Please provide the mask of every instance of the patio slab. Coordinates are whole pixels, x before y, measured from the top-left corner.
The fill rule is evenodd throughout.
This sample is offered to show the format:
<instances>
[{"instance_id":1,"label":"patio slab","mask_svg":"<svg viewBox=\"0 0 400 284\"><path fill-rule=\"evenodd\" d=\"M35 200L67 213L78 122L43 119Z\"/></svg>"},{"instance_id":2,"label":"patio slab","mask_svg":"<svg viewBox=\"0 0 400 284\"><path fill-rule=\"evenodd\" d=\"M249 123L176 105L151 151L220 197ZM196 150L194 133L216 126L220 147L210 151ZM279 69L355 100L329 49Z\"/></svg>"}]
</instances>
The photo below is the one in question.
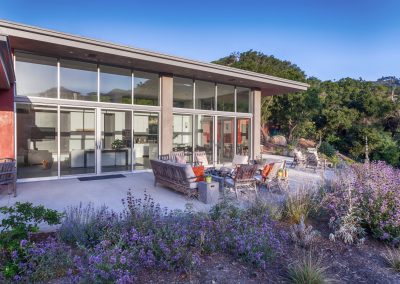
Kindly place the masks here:
<instances>
[{"instance_id":1,"label":"patio slab","mask_svg":"<svg viewBox=\"0 0 400 284\"><path fill-rule=\"evenodd\" d=\"M10 206L17 202L30 202L36 205L43 205L48 208L63 211L69 206L76 206L81 203L84 205L89 203L93 203L95 207L105 205L116 212L120 212L124 209L121 200L126 197L130 188L134 197L143 199L145 192L153 198L155 203L159 203L162 208L166 207L172 210L179 209L184 211L186 203L191 203L194 211L207 211L212 207L197 200L189 199L184 195L167 188L158 185L154 187L154 178L153 173L149 172L140 173L124 174L127 177L109 179L85 181L80 181L76 178L42 181L17 183L17 198L7 194L7 190L0 190L0 206Z\"/></svg>"}]
</instances>

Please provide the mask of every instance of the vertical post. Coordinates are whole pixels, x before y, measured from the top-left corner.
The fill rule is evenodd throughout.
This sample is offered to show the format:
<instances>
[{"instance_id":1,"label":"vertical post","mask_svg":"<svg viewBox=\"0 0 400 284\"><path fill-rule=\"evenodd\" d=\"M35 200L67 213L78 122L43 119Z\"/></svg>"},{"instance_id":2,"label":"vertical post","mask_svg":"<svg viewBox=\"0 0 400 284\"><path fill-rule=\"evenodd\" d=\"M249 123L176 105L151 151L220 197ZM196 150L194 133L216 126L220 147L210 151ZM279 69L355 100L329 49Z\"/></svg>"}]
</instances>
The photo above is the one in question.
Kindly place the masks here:
<instances>
[{"instance_id":1,"label":"vertical post","mask_svg":"<svg viewBox=\"0 0 400 284\"><path fill-rule=\"evenodd\" d=\"M160 133L161 153L163 155L168 154L172 151L173 141L173 74L161 74L161 96L160 100L161 104L161 125L160 123L161 129Z\"/></svg>"},{"instance_id":2,"label":"vertical post","mask_svg":"<svg viewBox=\"0 0 400 284\"><path fill-rule=\"evenodd\" d=\"M252 154L252 159L254 159L261 154L261 142L260 144L261 138L260 132L261 130L261 90L257 89L253 89L252 100L252 110L253 114L252 133L252 149L253 147Z\"/></svg>"}]
</instances>

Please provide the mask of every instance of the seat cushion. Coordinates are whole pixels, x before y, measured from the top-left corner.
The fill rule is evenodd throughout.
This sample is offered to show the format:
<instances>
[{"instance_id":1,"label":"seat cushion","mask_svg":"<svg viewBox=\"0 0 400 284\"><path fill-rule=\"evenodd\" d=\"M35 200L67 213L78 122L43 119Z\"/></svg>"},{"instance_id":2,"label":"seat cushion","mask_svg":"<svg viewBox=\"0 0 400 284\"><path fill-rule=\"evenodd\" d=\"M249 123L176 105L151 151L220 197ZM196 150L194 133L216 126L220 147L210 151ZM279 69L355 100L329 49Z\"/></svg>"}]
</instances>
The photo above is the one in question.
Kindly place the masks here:
<instances>
[{"instance_id":1,"label":"seat cushion","mask_svg":"<svg viewBox=\"0 0 400 284\"><path fill-rule=\"evenodd\" d=\"M190 165L186 165L185 168L185 173L186 177L189 182L196 182L196 178L197 179L195 174L191 166Z\"/></svg>"},{"instance_id":2,"label":"seat cushion","mask_svg":"<svg viewBox=\"0 0 400 284\"><path fill-rule=\"evenodd\" d=\"M179 155L175 156L176 160L177 163L182 164L186 164L186 157L184 156L177 156Z\"/></svg>"},{"instance_id":3,"label":"seat cushion","mask_svg":"<svg viewBox=\"0 0 400 284\"><path fill-rule=\"evenodd\" d=\"M208 160L206 155L198 155L197 158L197 162L202 165L205 166L209 165L208 164Z\"/></svg>"},{"instance_id":4,"label":"seat cushion","mask_svg":"<svg viewBox=\"0 0 400 284\"><path fill-rule=\"evenodd\" d=\"M244 164L248 164L248 156L240 155L235 155L233 160L232 163L234 165Z\"/></svg>"}]
</instances>

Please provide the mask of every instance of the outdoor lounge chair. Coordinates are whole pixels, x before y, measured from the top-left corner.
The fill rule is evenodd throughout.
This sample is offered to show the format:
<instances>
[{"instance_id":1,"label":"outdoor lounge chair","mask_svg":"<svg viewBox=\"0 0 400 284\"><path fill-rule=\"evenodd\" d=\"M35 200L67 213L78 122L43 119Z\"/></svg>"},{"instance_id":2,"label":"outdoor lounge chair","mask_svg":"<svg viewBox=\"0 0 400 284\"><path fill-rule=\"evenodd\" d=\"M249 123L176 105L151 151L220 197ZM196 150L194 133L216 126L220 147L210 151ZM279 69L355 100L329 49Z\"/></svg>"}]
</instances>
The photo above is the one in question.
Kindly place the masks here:
<instances>
[{"instance_id":1,"label":"outdoor lounge chair","mask_svg":"<svg viewBox=\"0 0 400 284\"><path fill-rule=\"evenodd\" d=\"M4 158L6 159L0 159L0 187L3 186L8 186L12 184L14 197L16 197L16 178L17 180L16 173L16 163L14 159L8 158Z\"/></svg>"},{"instance_id":2,"label":"outdoor lounge chair","mask_svg":"<svg viewBox=\"0 0 400 284\"><path fill-rule=\"evenodd\" d=\"M306 159L303 154L300 150L295 149L293 152L294 153L294 157L292 165L292 167L301 166L305 165L306 161Z\"/></svg>"},{"instance_id":3,"label":"outdoor lounge chair","mask_svg":"<svg viewBox=\"0 0 400 284\"><path fill-rule=\"evenodd\" d=\"M231 176L225 181L226 185L226 186L234 188L236 195L237 199L238 197L238 190L242 191L245 190L254 190L257 196L258 196L257 187L257 182L255 176L257 169L257 165L238 165L235 171L235 174Z\"/></svg>"},{"instance_id":4,"label":"outdoor lounge chair","mask_svg":"<svg viewBox=\"0 0 400 284\"><path fill-rule=\"evenodd\" d=\"M326 162L324 159L320 159L317 152L315 151L310 151L312 152L307 153L306 160L306 168L313 168L315 172L317 168L320 168L325 169L326 163Z\"/></svg>"},{"instance_id":5,"label":"outdoor lounge chair","mask_svg":"<svg viewBox=\"0 0 400 284\"><path fill-rule=\"evenodd\" d=\"M185 152L183 151L174 151L168 156L170 157L170 161L177 163L179 162L179 160L180 158L182 162L184 159L186 164L186 161ZM183 165L183 162L182 163Z\"/></svg>"},{"instance_id":6,"label":"outdoor lounge chair","mask_svg":"<svg viewBox=\"0 0 400 284\"><path fill-rule=\"evenodd\" d=\"M286 177L280 177L279 178L278 173L280 169L285 170L286 168L286 161L284 160L285 161L281 161L270 164L272 167L268 173L268 174L264 176L261 173L261 177L258 177L257 180L260 186L265 185L268 190L270 190L274 187L277 187L279 190L284 191L288 189L288 181Z\"/></svg>"},{"instance_id":7,"label":"outdoor lounge chair","mask_svg":"<svg viewBox=\"0 0 400 284\"><path fill-rule=\"evenodd\" d=\"M194 163L197 164L207 167L209 166L209 164L206 153L205 151L195 151L194 154Z\"/></svg>"}]
</instances>

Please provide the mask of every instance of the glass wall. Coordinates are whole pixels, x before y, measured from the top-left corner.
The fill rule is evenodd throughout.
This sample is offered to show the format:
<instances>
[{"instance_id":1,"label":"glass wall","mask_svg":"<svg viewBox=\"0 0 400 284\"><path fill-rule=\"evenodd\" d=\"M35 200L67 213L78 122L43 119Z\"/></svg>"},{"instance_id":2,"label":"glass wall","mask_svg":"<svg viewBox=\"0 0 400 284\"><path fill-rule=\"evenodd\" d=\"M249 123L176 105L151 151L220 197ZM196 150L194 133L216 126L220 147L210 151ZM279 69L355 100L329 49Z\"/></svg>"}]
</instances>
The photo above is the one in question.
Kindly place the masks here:
<instances>
[{"instance_id":1,"label":"glass wall","mask_svg":"<svg viewBox=\"0 0 400 284\"><path fill-rule=\"evenodd\" d=\"M158 74L154 73L135 71L134 74L134 103L140 105L147 105L158 106L159 104L160 79Z\"/></svg>"},{"instance_id":2,"label":"glass wall","mask_svg":"<svg viewBox=\"0 0 400 284\"><path fill-rule=\"evenodd\" d=\"M209 110L215 110L215 83L195 80L195 92L196 104L195 102L196 109Z\"/></svg>"},{"instance_id":3,"label":"glass wall","mask_svg":"<svg viewBox=\"0 0 400 284\"><path fill-rule=\"evenodd\" d=\"M195 117L195 127L194 131L195 147L195 151L205 151L207 156L208 163L213 165L213 145L214 135L213 128L214 130L213 121L213 116L197 115Z\"/></svg>"},{"instance_id":4,"label":"glass wall","mask_svg":"<svg viewBox=\"0 0 400 284\"><path fill-rule=\"evenodd\" d=\"M191 79L177 77L173 77L173 107L184 108L193 108L193 80Z\"/></svg>"},{"instance_id":5,"label":"glass wall","mask_svg":"<svg viewBox=\"0 0 400 284\"><path fill-rule=\"evenodd\" d=\"M100 102L108 102L130 104L132 103L132 75L130 69L124 69L107 66L100 66Z\"/></svg>"},{"instance_id":6,"label":"glass wall","mask_svg":"<svg viewBox=\"0 0 400 284\"><path fill-rule=\"evenodd\" d=\"M217 117L217 153L218 163L228 163L232 162L234 154L234 118L226 117Z\"/></svg>"},{"instance_id":7,"label":"glass wall","mask_svg":"<svg viewBox=\"0 0 400 284\"><path fill-rule=\"evenodd\" d=\"M237 118L237 129L236 134L237 132L236 145L236 152L237 154L249 156L250 154L251 129L250 120L249 118Z\"/></svg>"},{"instance_id":8,"label":"glass wall","mask_svg":"<svg viewBox=\"0 0 400 284\"><path fill-rule=\"evenodd\" d=\"M236 88L237 96L237 112L248 113L250 112L250 89L248 88L238 87Z\"/></svg>"},{"instance_id":9,"label":"glass wall","mask_svg":"<svg viewBox=\"0 0 400 284\"><path fill-rule=\"evenodd\" d=\"M96 64L77 61L65 60L61 59L60 62L60 98L63 99L81 100L92 101L97 101L97 88L98 90L97 81L97 68Z\"/></svg>"},{"instance_id":10,"label":"glass wall","mask_svg":"<svg viewBox=\"0 0 400 284\"><path fill-rule=\"evenodd\" d=\"M60 123L60 145L61 175L70 175L90 173L95 173L95 111L91 109L65 108L61 108L60 113L60 119L62 123Z\"/></svg>"},{"instance_id":11,"label":"glass wall","mask_svg":"<svg viewBox=\"0 0 400 284\"><path fill-rule=\"evenodd\" d=\"M102 143L101 154L101 172L120 171L131 171L131 158L132 154L131 150L132 144L132 111L102 110L101 114L102 118L101 145Z\"/></svg>"},{"instance_id":12,"label":"glass wall","mask_svg":"<svg viewBox=\"0 0 400 284\"><path fill-rule=\"evenodd\" d=\"M217 86L217 110L220 111L234 112L235 94L235 88L234 86L219 84Z\"/></svg>"},{"instance_id":13,"label":"glass wall","mask_svg":"<svg viewBox=\"0 0 400 284\"><path fill-rule=\"evenodd\" d=\"M159 145L158 134L159 118L157 113L150 113L134 112L134 123L133 127L134 137L134 169L136 170L147 169L151 168L149 160L158 158L158 151Z\"/></svg>"},{"instance_id":14,"label":"glass wall","mask_svg":"<svg viewBox=\"0 0 400 284\"><path fill-rule=\"evenodd\" d=\"M182 151L185 153L186 159L188 162L192 161L192 154L193 150L192 145L192 135L193 137L192 128L192 115L173 114L173 151Z\"/></svg>"},{"instance_id":15,"label":"glass wall","mask_svg":"<svg viewBox=\"0 0 400 284\"><path fill-rule=\"evenodd\" d=\"M57 98L58 94L57 63L57 59L48 57L34 55L20 52L16 52L15 56L16 62L16 67L15 69L17 81L16 88L17 86L17 95L37 97Z\"/></svg>"},{"instance_id":16,"label":"glass wall","mask_svg":"<svg viewBox=\"0 0 400 284\"><path fill-rule=\"evenodd\" d=\"M18 104L16 109L17 115L17 164L18 168L17 175L18 178L32 178L58 176L58 148L57 107L45 107L22 104Z\"/></svg>"}]
</instances>

